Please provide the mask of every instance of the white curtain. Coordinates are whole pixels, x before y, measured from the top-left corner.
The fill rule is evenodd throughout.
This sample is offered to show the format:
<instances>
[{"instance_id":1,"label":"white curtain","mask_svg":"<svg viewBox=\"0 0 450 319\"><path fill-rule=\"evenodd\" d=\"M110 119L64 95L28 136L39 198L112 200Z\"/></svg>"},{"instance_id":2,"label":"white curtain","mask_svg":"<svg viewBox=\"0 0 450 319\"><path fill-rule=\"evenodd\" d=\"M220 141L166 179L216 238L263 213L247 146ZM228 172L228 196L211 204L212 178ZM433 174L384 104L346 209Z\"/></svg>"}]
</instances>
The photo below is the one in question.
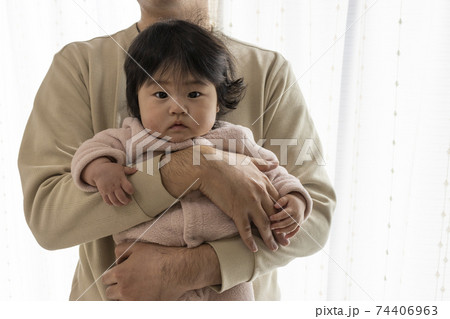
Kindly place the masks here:
<instances>
[{"instance_id":1,"label":"white curtain","mask_svg":"<svg viewBox=\"0 0 450 319\"><path fill-rule=\"evenodd\" d=\"M450 269L448 265L450 237L450 190L448 186L450 153L450 2L443 0L422 1L411 0L212 0L212 10L217 28L234 37L270 49L280 51L291 62L323 143L328 170L337 191L338 203L328 244L314 256L297 260L280 270L280 284L284 300L450 300ZM2 1L0 5L0 32L2 43L0 54L1 79L0 156L0 195L2 203L0 217L0 300L43 299L66 300L70 289L71 280L77 257L77 248L51 252L45 251L36 244L23 218L21 189L16 162L21 137L34 97L55 52L68 42L86 39L123 29L139 19L139 9L135 0L96 1L68 0L28 1Z\"/></svg>"},{"instance_id":2,"label":"white curtain","mask_svg":"<svg viewBox=\"0 0 450 319\"><path fill-rule=\"evenodd\" d=\"M0 89L0 200L2 204L0 212L0 287L0 300L67 300L70 292L73 275L77 261L78 251L76 247L57 251L46 251L36 243L24 219L22 204L23 199L17 165L17 157L23 131L33 104L34 97L50 65L54 54L66 44L73 41L84 40L118 31L127 27L139 20L140 14L138 3L134 0L39 0L11 1L1 0L0 5L0 35L1 41L0 58L1 82Z\"/></svg>"}]
</instances>

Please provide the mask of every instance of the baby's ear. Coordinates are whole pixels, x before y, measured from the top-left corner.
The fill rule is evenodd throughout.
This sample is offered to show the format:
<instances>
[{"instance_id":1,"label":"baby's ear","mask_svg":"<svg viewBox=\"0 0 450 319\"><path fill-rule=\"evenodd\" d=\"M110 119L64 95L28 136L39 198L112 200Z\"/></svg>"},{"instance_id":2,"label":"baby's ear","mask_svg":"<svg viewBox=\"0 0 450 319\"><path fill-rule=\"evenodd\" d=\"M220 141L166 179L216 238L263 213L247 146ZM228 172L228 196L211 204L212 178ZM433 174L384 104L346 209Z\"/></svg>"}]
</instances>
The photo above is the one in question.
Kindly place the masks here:
<instances>
[{"instance_id":1,"label":"baby's ear","mask_svg":"<svg viewBox=\"0 0 450 319\"><path fill-rule=\"evenodd\" d=\"M217 103L216 109L216 113L218 113L220 109L219 105Z\"/></svg>"}]
</instances>

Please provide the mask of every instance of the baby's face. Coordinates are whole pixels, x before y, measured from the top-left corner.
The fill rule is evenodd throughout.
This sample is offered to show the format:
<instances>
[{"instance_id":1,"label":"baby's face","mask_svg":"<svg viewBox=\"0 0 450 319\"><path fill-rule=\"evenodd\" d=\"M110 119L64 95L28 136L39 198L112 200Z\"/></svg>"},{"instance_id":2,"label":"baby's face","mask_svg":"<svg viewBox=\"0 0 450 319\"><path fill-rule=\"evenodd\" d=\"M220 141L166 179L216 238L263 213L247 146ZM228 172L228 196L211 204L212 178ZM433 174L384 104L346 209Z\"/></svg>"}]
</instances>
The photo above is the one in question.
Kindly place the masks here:
<instances>
[{"instance_id":1,"label":"baby's face","mask_svg":"<svg viewBox=\"0 0 450 319\"><path fill-rule=\"evenodd\" d=\"M198 80L191 76L187 76L180 81L175 81L174 77L162 77L155 76L155 81L149 81L142 86L138 92L138 97L141 119L143 126L153 132L158 132L162 134L161 137L171 137L170 142L179 142L206 134L213 127L218 109L216 88L212 83Z\"/></svg>"}]
</instances>

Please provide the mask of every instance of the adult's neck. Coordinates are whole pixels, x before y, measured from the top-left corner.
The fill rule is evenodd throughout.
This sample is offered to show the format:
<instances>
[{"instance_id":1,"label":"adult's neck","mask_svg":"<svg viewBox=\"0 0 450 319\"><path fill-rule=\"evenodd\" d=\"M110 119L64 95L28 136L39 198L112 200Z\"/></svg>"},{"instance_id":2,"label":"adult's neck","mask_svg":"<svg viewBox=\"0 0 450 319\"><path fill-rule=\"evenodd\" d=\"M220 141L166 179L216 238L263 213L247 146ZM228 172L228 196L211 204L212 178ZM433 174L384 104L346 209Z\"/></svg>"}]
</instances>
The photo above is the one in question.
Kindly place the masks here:
<instances>
[{"instance_id":1,"label":"adult's neck","mask_svg":"<svg viewBox=\"0 0 450 319\"><path fill-rule=\"evenodd\" d=\"M143 30L154 23L164 20L171 19L178 19L187 20L201 25L205 27L210 27L209 22L208 0L179 0L169 1L165 0L161 1L147 1L143 0L139 1L141 12L141 18L138 22L138 26L139 30Z\"/></svg>"}]
</instances>

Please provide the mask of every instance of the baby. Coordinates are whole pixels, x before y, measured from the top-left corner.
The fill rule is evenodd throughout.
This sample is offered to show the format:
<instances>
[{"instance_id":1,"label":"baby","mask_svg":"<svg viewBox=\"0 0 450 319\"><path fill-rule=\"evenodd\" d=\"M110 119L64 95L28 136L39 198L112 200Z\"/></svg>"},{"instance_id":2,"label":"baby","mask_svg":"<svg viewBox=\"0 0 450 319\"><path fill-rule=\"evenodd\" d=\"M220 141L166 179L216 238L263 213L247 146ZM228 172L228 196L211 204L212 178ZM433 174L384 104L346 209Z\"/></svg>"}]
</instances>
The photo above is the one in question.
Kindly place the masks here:
<instances>
[{"instance_id":1,"label":"baby","mask_svg":"<svg viewBox=\"0 0 450 319\"><path fill-rule=\"evenodd\" d=\"M257 145L250 130L241 126L218 120L220 116L236 108L242 98L245 87L242 78L236 79L231 55L222 41L211 32L197 25L181 20L157 22L139 34L130 46L125 65L127 84L126 92L129 111L132 116L124 120L121 128L102 131L83 143L77 151L72 162L72 175L77 186L84 191L99 191L106 204L121 206L129 203L134 190L127 177L137 170L126 165L139 163L159 154L180 150L197 145L215 147L217 152L223 151L261 158L269 162L279 163L274 153ZM116 243L139 240L169 246L180 246L195 247L205 242L236 236L238 232L234 222L200 192L195 191L187 194L177 203L153 221L141 224L113 236ZM296 177L291 175L280 165L264 173L281 195L274 205L277 211L270 219L275 238L283 245L290 243L287 239L297 234L300 225L308 216L312 208L312 199ZM185 293L179 300L254 300L251 283L242 283L220 294L208 287Z\"/></svg>"}]
</instances>

